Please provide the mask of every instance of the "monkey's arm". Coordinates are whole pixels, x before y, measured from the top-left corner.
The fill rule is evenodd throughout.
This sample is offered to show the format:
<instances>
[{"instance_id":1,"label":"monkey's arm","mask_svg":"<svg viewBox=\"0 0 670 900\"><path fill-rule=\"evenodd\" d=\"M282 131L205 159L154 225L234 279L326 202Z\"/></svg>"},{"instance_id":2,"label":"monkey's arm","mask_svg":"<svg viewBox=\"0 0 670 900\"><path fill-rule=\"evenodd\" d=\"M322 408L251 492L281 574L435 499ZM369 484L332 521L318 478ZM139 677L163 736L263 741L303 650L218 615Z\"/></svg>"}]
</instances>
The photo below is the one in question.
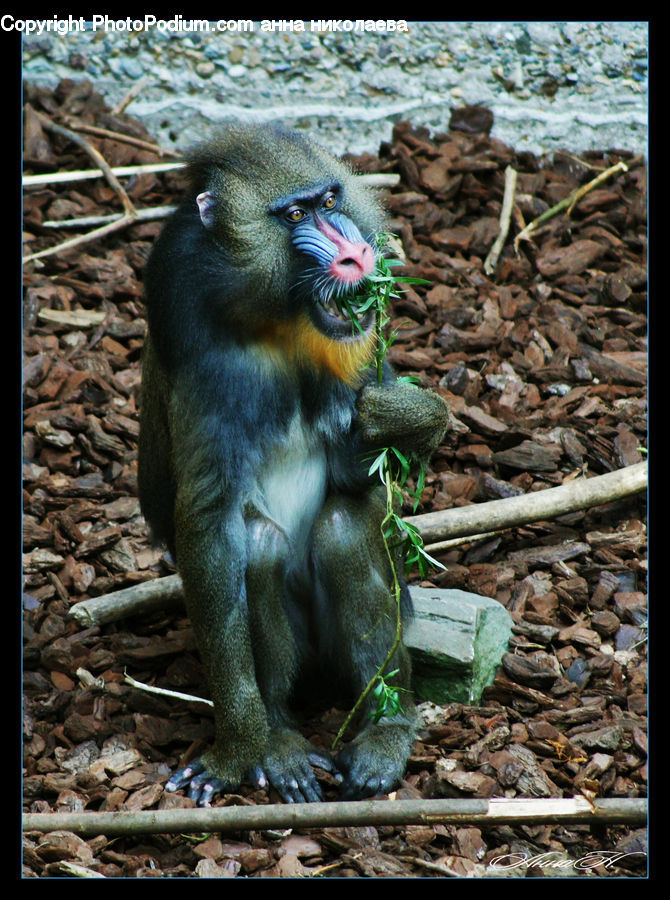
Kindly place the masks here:
<instances>
[{"instance_id":1,"label":"monkey's arm","mask_svg":"<svg viewBox=\"0 0 670 900\"><path fill-rule=\"evenodd\" d=\"M440 444L450 424L450 414L446 402L436 393L403 382L387 383L381 385L370 384L363 387L357 400L357 422L363 443L372 447L394 446L404 454L421 461L427 461Z\"/></svg>"}]
</instances>

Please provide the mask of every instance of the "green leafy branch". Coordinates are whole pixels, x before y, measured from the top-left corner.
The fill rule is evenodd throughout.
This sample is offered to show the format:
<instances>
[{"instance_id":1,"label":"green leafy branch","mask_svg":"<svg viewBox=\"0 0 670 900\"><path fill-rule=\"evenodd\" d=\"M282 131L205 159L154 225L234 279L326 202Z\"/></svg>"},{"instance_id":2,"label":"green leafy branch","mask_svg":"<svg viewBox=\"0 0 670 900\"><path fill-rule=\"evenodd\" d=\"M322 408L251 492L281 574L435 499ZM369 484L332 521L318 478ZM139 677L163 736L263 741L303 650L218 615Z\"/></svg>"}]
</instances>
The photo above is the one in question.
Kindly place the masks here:
<instances>
[{"instance_id":1,"label":"green leafy branch","mask_svg":"<svg viewBox=\"0 0 670 900\"><path fill-rule=\"evenodd\" d=\"M406 689L387 683L397 673L397 669L385 676L385 671L402 640L401 589L396 562L398 556L403 556L408 571L416 563L422 576L430 565L442 568L441 564L428 555L423 548L423 541L417 529L403 520L395 511L403 497L403 490L412 496L416 511L425 482L425 468L421 462L415 492L409 492L406 486L412 462L394 446L383 448L372 462L368 473L371 477L377 472L386 490L386 512L381 524L382 538L392 574L392 594L396 609L396 628L394 640L383 662L365 687L336 736L333 747L337 746L350 722L371 692L377 704L370 716L375 723L386 717L392 717L403 711L399 695ZM379 251L376 270L366 281L364 292L342 300L342 305L355 327L362 331L361 321L370 313L374 313L376 342L374 362L378 384L383 383L383 362L396 337L395 333L386 334L390 320L389 307L391 300L397 297L396 284L429 284L427 280L406 276L394 276L390 267L403 264L398 260L386 259L381 252L388 239L387 235L379 235ZM399 381L415 380L404 376Z\"/></svg>"}]
</instances>

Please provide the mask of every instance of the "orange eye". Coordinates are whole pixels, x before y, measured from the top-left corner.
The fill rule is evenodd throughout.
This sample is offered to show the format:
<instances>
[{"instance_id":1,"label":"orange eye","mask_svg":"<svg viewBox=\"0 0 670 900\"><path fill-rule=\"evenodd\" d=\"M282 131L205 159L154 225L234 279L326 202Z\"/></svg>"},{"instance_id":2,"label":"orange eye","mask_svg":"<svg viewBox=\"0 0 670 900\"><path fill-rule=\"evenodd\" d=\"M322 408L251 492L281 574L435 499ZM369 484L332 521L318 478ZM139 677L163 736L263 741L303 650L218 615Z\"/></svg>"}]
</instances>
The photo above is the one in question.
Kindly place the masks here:
<instances>
[{"instance_id":1,"label":"orange eye","mask_svg":"<svg viewBox=\"0 0 670 900\"><path fill-rule=\"evenodd\" d=\"M323 203L323 207L330 210L334 208L336 204L336 198L334 194L329 194L326 198Z\"/></svg>"},{"instance_id":2,"label":"orange eye","mask_svg":"<svg viewBox=\"0 0 670 900\"><path fill-rule=\"evenodd\" d=\"M294 222L298 222L302 220L306 215L305 211L297 207L295 207L287 211L286 216L289 221Z\"/></svg>"}]
</instances>

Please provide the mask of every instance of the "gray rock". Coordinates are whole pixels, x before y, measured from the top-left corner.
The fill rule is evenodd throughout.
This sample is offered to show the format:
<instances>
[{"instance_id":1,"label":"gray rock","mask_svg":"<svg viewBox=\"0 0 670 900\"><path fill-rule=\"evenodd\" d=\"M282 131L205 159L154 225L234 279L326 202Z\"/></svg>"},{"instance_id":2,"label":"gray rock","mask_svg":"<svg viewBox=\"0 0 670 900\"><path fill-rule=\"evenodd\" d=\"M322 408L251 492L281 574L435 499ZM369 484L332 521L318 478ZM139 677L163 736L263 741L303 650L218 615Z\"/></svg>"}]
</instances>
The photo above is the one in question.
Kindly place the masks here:
<instances>
[{"instance_id":1,"label":"gray rock","mask_svg":"<svg viewBox=\"0 0 670 900\"><path fill-rule=\"evenodd\" d=\"M471 704L479 703L483 689L493 681L495 671L507 649L513 623L510 615L500 603L494 599L455 589L432 589L412 587L411 593L415 608L415 619L405 630L404 640L413 659L413 686L419 698L437 703L460 702Z\"/></svg>"}]
</instances>

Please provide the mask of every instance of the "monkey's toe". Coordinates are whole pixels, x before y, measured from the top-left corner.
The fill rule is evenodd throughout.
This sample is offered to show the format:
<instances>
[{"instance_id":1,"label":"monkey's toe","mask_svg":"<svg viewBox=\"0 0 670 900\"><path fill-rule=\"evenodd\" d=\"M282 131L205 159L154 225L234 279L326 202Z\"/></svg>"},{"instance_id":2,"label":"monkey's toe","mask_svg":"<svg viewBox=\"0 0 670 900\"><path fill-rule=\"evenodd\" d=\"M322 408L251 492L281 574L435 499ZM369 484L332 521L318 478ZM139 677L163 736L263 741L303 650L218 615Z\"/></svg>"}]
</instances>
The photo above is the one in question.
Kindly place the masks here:
<instances>
[{"instance_id":1,"label":"monkey's toe","mask_svg":"<svg viewBox=\"0 0 670 900\"><path fill-rule=\"evenodd\" d=\"M267 789L270 785L278 792L284 802L291 803L318 802L323 800L323 793L309 762L305 759L304 765L299 759L292 759L289 764L266 760L263 767L256 767L253 772L251 780L257 787Z\"/></svg>"},{"instance_id":2,"label":"monkey's toe","mask_svg":"<svg viewBox=\"0 0 670 900\"><path fill-rule=\"evenodd\" d=\"M164 786L164 790L168 792L173 792L190 783L193 778L205 770L205 765L201 758L191 764L173 773Z\"/></svg>"},{"instance_id":3,"label":"monkey's toe","mask_svg":"<svg viewBox=\"0 0 670 900\"><path fill-rule=\"evenodd\" d=\"M175 772L165 784L164 791L173 792L187 786L187 796L197 802L198 806L205 807L211 805L212 798L218 793L225 793L236 789L240 785L230 784L218 777L208 770L203 759L199 758L189 765Z\"/></svg>"},{"instance_id":4,"label":"monkey's toe","mask_svg":"<svg viewBox=\"0 0 670 900\"><path fill-rule=\"evenodd\" d=\"M313 747L296 733L285 732L274 735L270 742L271 746L262 765L255 767L249 778L256 787L266 789L271 786L278 792L284 802L291 803L318 802L325 798L312 766L316 766L337 776L337 770L331 757Z\"/></svg>"}]
</instances>

